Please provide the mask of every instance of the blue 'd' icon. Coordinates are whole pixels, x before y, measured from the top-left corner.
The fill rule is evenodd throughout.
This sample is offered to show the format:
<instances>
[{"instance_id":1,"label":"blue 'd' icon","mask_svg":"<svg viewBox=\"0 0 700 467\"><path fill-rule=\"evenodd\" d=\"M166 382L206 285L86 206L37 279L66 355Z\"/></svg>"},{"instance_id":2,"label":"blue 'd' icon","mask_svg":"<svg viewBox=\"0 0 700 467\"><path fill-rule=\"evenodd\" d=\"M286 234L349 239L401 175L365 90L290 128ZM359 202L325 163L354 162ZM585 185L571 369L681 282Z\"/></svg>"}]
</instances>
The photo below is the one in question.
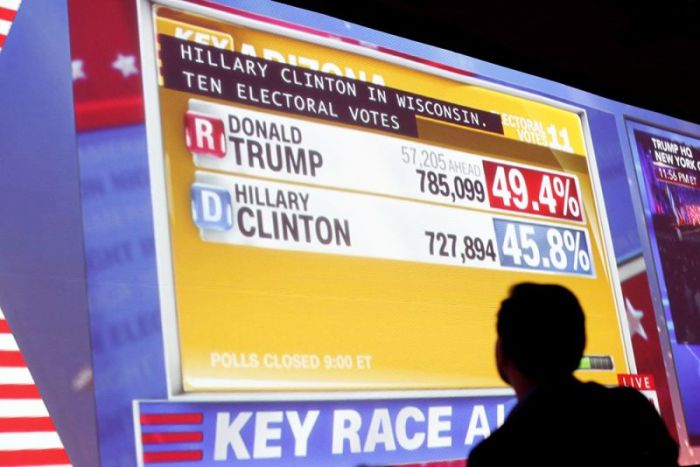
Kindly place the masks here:
<instances>
[{"instance_id":1,"label":"blue 'd' icon","mask_svg":"<svg viewBox=\"0 0 700 467\"><path fill-rule=\"evenodd\" d=\"M199 228L222 231L230 230L233 226L232 207L232 203L230 194L226 189L205 185L193 184L191 188L191 205L193 221Z\"/></svg>"}]
</instances>

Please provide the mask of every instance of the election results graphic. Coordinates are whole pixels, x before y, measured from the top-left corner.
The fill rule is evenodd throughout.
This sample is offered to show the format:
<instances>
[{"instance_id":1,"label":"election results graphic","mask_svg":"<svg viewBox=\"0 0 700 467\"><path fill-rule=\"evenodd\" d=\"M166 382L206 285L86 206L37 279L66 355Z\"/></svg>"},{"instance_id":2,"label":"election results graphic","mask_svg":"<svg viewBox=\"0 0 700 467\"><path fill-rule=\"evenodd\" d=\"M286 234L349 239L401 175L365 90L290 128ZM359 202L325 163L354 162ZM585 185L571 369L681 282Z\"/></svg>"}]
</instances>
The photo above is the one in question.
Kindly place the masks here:
<instances>
[{"instance_id":1,"label":"election results graphic","mask_svg":"<svg viewBox=\"0 0 700 467\"><path fill-rule=\"evenodd\" d=\"M223 392L243 390L354 389L491 389L504 387L491 359L496 301L512 284L523 280L558 281L574 290L586 310L596 310L589 328L588 358L580 370L601 383L616 384L616 373L629 373L628 336L621 322L599 196L594 160L586 148L583 114L452 75L436 74L362 50L343 51L312 37L303 40L287 37L283 28L268 32L157 6L153 8L150 81L153 98L147 100L151 180L159 270L169 372L174 392Z\"/></svg>"}]
</instances>

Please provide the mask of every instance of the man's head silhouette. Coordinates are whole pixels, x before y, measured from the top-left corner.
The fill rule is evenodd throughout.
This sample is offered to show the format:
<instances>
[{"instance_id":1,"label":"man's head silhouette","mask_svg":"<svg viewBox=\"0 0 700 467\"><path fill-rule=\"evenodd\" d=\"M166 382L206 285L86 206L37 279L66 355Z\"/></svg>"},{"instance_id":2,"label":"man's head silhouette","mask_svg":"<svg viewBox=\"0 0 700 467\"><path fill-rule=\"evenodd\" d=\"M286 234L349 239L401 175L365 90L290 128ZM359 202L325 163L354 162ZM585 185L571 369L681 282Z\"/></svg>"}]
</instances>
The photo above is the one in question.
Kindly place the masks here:
<instances>
[{"instance_id":1,"label":"man's head silhouette","mask_svg":"<svg viewBox=\"0 0 700 467\"><path fill-rule=\"evenodd\" d=\"M509 295L502 303L498 313L497 322L498 341L496 347L496 359L499 372L504 381L513 386L519 398L541 383L570 376L579 366L585 345L585 318L581 307L575 295L567 289L559 285L520 283L512 288Z\"/></svg>"}]
</instances>

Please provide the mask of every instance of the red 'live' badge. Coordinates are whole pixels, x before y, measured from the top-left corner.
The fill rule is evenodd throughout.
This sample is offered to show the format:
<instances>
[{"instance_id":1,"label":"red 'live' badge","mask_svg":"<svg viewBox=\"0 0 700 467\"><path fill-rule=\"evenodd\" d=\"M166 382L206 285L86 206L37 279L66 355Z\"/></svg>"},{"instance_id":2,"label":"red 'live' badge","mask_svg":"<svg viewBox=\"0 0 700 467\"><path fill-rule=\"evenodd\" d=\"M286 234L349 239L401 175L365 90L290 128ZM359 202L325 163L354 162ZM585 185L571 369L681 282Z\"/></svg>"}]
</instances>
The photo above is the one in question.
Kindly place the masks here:
<instances>
[{"instance_id":1,"label":"red 'live' badge","mask_svg":"<svg viewBox=\"0 0 700 467\"><path fill-rule=\"evenodd\" d=\"M187 149L193 154L199 156L209 156L219 158L223 158L226 153L226 138L223 121L197 112L188 111L185 115L185 136Z\"/></svg>"},{"instance_id":2,"label":"red 'live' badge","mask_svg":"<svg viewBox=\"0 0 700 467\"><path fill-rule=\"evenodd\" d=\"M620 386L631 387L637 389L641 391L650 390L655 390L654 377L650 374L618 374L618 383Z\"/></svg>"},{"instance_id":3,"label":"red 'live' badge","mask_svg":"<svg viewBox=\"0 0 700 467\"><path fill-rule=\"evenodd\" d=\"M657 411L660 411L659 406L658 398L656 391L653 374L618 374L618 385L626 387L630 387L638 390L647 397L652 404L656 407Z\"/></svg>"}]
</instances>

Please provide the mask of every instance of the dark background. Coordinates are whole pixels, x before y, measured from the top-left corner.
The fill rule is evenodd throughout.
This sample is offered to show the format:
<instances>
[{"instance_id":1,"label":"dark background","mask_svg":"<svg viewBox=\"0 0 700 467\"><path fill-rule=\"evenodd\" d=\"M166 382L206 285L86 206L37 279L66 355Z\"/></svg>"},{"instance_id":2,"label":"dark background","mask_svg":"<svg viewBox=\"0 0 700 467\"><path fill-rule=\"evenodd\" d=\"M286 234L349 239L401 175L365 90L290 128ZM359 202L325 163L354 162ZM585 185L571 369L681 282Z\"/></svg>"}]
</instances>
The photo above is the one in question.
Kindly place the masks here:
<instances>
[{"instance_id":1,"label":"dark background","mask_svg":"<svg viewBox=\"0 0 700 467\"><path fill-rule=\"evenodd\" d=\"M492 1L357 0L350 2L327 0L279 0L284 3L312 10L378 30L461 53L469 56L555 81L625 103L700 123L700 74L696 71L700 61L700 2L696 0L667 0L663 2L643 3L637 0L595 0L583 2L527 1L510 2Z\"/></svg>"}]
</instances>

